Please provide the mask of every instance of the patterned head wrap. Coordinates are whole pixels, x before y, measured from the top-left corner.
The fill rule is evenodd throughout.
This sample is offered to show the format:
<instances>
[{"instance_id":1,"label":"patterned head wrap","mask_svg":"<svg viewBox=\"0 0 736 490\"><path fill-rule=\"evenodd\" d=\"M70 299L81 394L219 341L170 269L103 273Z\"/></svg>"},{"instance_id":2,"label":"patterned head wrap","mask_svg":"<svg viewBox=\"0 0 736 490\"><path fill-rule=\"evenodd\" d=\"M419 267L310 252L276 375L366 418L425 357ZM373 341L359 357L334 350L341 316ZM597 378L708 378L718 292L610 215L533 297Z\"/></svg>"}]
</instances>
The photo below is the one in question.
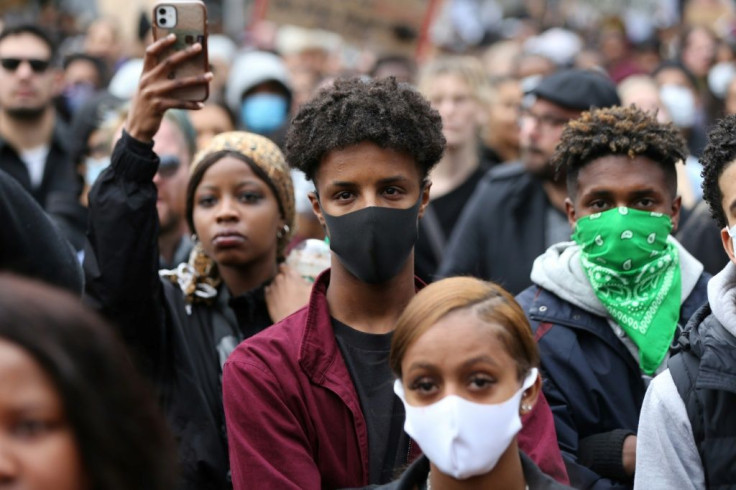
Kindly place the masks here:
<instances>
[{"instance_id":1,"label":"patterned head wrap","mask_svg":"<svg viewBox=\"0 0 736 490\"><path fill-rule=\"evenodd\" d=\"M190 227L193 231L193 209L194 193L208 167L214 164L210 157L220 152L233 152L242 155L260 171L259 177L265 177L266 183L274 193L283 219L287 226L278 233L277 257L281 261L285 249L291 238L295 227L295 204L293 187L289 168L281 151L273 142L262 136L246 132L237 131L222 133L214 137L208 145L197 154L190 169L190 182L188 186L186 216ZM188 305L197 302L211 303L215 298L220 281L216 265L204 252L201 244L197 241L188 262L180 264L175 270L161 271L161 276L169 279L180 287Z\"/></svg>"}]
</instances>

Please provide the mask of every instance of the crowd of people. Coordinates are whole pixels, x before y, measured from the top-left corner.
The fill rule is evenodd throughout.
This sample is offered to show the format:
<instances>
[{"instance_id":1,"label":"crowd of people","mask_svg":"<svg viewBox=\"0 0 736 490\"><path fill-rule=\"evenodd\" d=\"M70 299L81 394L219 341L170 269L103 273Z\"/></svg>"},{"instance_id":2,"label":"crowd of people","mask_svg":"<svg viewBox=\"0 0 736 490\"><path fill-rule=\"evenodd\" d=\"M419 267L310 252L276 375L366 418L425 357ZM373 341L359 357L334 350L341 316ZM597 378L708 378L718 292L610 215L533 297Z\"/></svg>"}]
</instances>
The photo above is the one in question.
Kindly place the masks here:
<instances>
[{"instance_id":1,"label":"crowd of people","mask_svg":"<svg viewBox=\"0 0 736 490\"><path fill-rule=\"evenodd\" d=\"M552 9L503 12L492 22L482 2L448 1L435 24L433 54L420 60L386 53L366 53L348 62L330 33L297 30L280 40L252 34L236 41L221 33L176 52L173 36L152 41L144 21L139 45L123 49L115 20L98 18L72 36L38 22L4 22L0 33L0 213L6 228L0 239L0 484L35 489L549 489L694 489L736 488L736 169L736 11L720 0L681 1L678 22L649 19L648 30L632 15L598 18L594 26L583 26L584 9L560 20ZM211 71L173 80L169 73L207 49ZM205 102L181 99L182 86L210 91Z\"/></svg>"}]
</instances>

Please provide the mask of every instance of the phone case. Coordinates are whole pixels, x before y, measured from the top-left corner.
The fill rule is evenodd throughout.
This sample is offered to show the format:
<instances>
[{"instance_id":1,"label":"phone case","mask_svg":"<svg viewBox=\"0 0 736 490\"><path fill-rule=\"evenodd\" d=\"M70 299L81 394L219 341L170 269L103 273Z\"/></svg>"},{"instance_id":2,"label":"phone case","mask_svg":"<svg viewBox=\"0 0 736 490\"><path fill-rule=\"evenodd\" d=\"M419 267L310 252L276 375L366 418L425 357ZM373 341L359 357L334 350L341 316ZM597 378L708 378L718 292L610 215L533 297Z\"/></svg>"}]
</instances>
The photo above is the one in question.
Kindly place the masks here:
<instances>
[{"instance_id":1,"label":"phone case","mask_svg":"<svg viewBox=\"0 0 736 490\"><path fill-rule=\"evenodd\" d=\"M182 50L197 42L201 43L202 51L196 56L181 64L169 73L168 78L174 79L200 75L207 72L209 68L207 53L207 19L205 6L201 1L171 0L155 4L153 12L153 36L155 40L165 37L172 33L176 35L176 42L159 56L161 61L177 51ZM182 100L203 101L208 98L208 85L193 87L185 87L173 91L172 95ZM173 28L158 26L156 20L156 9L162 6L174 6L177 11L177 23Z\"/></svg>"}]
</instances>

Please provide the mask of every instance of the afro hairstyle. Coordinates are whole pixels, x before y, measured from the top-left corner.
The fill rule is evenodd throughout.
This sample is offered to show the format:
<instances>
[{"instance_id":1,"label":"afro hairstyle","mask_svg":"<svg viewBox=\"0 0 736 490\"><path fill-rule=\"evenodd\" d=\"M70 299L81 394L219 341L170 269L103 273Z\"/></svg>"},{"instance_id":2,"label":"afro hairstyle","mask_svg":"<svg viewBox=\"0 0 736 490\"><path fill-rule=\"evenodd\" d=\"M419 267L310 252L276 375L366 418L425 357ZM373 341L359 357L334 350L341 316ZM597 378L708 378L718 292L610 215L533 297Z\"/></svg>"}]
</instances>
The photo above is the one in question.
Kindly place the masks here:
<instances>
[{"instance_id":1,"label":"afro hairstyle","mask_svg":"<svg viewBox=\"0 0 736 490\"><path fill-rule=\"evenodd\" d=\"M685 160L688 154L685 141L675 126L670 123L660 123L654 115L632 106L628 107L615 106L583 112L580 117L569 122L564 130L552 161L558 174L566 172L568 193L573 199L577 191L577 177L581 168L599 158L611 155L627 156L632 159L638 156L645 157L659 164L667 176L669 187L674 198L677 190L677 174L675 164Z\"/></svg>"},{"instance_id":2,"label":"afro hairstyle","mask_svg":"<svg viewBox=\"0 0 736 490\"><path fill-rule=\"evenodd\" d=\"M292 167L303 171L309 180L313 180L323 159L329 152L365 142L371 142L382 148L396 151L411 156L418 166L423 180L430 170L441 158L445 145L440 115L419 92L407 84L397 82L394 77L383 79L366 81L356 78L335 81L333 87L324 89L301 108L293 120L286 137L285 152L287 163Z\"/></svg>"},{"instance_id":3,"label":"afro hairstyle","mask_svg":"<svg viewBox=\"0 0 736 490\"><path fill-rule=\"evenodd\" d=\"M722 204L723 197L719 183L720 178L726 168L736 161L736 115L730 115L718 121L708 134L708 142L700 159L703 166L702 177L703 198L708 204L712 216L721 229L729 224Z\"/></svg>"}]
</instances>

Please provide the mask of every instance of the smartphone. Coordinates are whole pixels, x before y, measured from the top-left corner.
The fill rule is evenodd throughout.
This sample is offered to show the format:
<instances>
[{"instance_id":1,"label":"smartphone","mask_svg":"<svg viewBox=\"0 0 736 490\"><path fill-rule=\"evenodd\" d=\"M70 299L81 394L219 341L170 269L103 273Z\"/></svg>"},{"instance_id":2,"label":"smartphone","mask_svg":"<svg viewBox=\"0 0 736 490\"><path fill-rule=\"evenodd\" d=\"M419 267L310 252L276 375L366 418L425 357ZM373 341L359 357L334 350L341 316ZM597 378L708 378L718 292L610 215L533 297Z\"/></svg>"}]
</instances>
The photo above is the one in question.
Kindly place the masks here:
<instances>
[{"instance_id":1,"label":"smartphone","mask_svg":"<svg viewBox=\"0 0 736 490\"><path fill-rule=\"evenodd\" d=\"M209 69L207 54L207 17L206 8L203 2L198 0L170 0L161 2L155 5L153 13L153 36L155 40L165 37L172 33L176 35L176 42L160 55L160 61L177 51L183 50L197 42L202 45L202 50L194 57L187 60L179 65L168 74L168 79L175 79L205 74ZM175 90L171 95L182 100L197 101L203 101L207 99L209 90L207 85L201 85L194 87L185 87Z\"/></svg>"}]
</instances>

